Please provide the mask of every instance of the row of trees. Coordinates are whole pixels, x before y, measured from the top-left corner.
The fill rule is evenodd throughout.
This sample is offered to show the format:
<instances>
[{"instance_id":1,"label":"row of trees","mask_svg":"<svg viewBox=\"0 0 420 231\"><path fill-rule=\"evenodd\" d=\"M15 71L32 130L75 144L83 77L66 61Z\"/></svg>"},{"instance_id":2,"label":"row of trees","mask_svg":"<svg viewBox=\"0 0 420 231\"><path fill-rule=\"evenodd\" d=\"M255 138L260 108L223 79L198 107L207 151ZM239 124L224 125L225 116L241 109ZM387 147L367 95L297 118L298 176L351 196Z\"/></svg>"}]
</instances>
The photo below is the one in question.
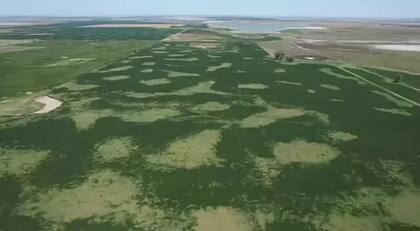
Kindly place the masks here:
<instances>
[{"instance_id":1,"label":"row of trees","mask_svg":"<svg viewBox=\"0 0 420 231\"><path fill-rule=\"evenodd\" d=\"M275 52L274 57L275 60L279 62L289 63L293 63L294 62L294 58L290 56L288 56L283 53L279 52Z\"/></svg>"}]
</instances>

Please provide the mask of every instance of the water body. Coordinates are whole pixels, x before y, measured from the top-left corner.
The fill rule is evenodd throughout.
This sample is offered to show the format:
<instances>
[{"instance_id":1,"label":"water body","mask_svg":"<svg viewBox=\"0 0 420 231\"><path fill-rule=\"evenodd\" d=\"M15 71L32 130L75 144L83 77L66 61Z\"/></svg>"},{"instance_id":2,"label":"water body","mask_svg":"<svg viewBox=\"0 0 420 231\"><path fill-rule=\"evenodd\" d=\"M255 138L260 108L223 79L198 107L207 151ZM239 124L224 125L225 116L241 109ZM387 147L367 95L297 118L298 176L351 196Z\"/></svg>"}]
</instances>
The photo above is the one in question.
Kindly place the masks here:
<instances>
[{"instance_id":1,"label":"water body","mask_svg":"<svg viewBox=\"0 0 420 231\"><path fill-rule=\"evenodd\" d=\"M286 22L266 21L254 21L236 20L231 21L208 21L206 22L209 26L214 27L225 28L230 29L237 33L276 33L287 30L294 29L298 30L299 29L309 29L313 30L315 29L317 30L328 29L324 27L311 26L304 23L296 22L289 22L291 23Z\"/></svg>"}]
</instances>

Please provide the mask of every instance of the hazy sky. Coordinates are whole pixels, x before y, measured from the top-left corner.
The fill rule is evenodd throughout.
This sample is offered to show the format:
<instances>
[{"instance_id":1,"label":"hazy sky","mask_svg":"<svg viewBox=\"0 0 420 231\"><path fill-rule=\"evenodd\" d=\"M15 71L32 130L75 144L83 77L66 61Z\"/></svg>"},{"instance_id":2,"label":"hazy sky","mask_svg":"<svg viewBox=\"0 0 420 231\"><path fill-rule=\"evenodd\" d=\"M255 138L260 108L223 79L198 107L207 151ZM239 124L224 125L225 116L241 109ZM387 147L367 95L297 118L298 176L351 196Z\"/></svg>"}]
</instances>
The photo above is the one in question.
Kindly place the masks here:
<instances>
[{"instance_id":1,"label":"hazy sky","mask_svg":"<svg viewBox=\"0 0 420 231\"><path fill-rule=\"evenodd\" d=\"M407 18L412 17L420 18L420 0L0 0L1 4L0 15L43 15L66 16L94 16L117 15L233 15L278 16L313 16L336 17L379 17L396 18L403 17Z\"/></svg>"}]
</instances>

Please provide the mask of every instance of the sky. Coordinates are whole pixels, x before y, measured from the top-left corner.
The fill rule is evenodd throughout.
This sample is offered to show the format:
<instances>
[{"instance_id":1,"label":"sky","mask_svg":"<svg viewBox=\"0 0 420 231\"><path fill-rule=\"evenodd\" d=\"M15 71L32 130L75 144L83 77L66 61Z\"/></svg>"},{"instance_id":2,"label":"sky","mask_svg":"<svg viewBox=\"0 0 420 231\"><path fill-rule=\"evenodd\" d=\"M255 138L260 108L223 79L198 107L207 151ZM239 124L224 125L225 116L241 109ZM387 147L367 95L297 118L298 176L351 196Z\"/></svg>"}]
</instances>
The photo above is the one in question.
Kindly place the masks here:
<instances>
[{"instance_id":1,"label":"sky","mask_svg":"<svg viewBox=\"0 0 420 231\"><path fill-rule=\"evenodd\" d=\"M7 16L16 15L23 16L27 15L46 16L131 16L154 15L232 15L255 16L316 17L351 17L374 18L420 18L420 0L0 0L1 5L0 10L0 15Z\"/></svg>"}]
</instances>

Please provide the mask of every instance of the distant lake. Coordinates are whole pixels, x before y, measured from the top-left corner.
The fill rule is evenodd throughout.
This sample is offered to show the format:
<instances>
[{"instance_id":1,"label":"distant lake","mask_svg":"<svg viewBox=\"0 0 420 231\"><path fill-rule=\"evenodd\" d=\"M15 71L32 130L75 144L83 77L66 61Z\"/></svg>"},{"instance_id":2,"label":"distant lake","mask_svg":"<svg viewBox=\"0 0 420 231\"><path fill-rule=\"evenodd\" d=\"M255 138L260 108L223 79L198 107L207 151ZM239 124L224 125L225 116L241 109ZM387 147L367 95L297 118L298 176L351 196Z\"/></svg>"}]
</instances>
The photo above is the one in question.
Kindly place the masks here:
<instances>
[{"instance_id":1,"label":"distant lake","mask_svg":"<svg viewBox=\"0 0 420 231\"><path fill-rule=\"evenodd\" d=\"M323 27L310 26L304 23L300 22L292 22L260 21L254 21L237 20L233 21L209 21L205 22L212 27L217 27L230 29L238 33L277 33L285 30L296 29L296 30L301 29L328 29Z\"/></svg>"}]
</instances>

